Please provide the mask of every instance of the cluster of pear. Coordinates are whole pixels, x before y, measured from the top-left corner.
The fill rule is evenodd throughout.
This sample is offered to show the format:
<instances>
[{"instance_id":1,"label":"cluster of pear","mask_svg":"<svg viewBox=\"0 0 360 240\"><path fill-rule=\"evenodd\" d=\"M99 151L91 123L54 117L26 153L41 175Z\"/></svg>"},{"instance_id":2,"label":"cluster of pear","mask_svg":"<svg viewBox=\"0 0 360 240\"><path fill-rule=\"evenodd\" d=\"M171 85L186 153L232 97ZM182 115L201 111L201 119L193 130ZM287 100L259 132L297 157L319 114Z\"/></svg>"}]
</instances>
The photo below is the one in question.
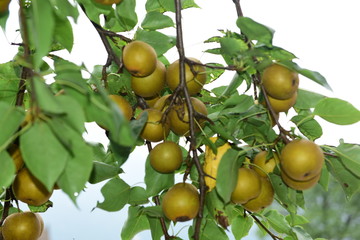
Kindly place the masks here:
<instances>
[{"instance_id":1,"label":"cluster of pear","mask_svg":"<svg viewBox=\"0 0 360 240\"><path fill-rule=\"evenodd\" d=\"M299 78L297 73L277 63L273 63L273 64L269 66L263 71L261 80L264 88L267 94L269 102L272 108L277 114L281 112L286 112L296 103L297 95L297 91L299 83ZM266 106L265 100L261 103Z\"/></svg>"},{"instance_id":2,"label":"cluster of pear","mask_svg":"<svg viewBox=\"0 0 360 240\"><path fill-rule=\"evenodd\" d=\"M162 174L172 173L180 168L183 162L182 150L178 144L172 141L166 141L167 136L171 131L180 136L188 136L190 131L190 120L188 106L185 99L181 97L181 93L176 99L172 99L172 94L160 96L166 87L172 91L176 90L180 83L180 60L175 61L167 67L157 58L156 52L152 46L142 41L135 40L127 44L123 49L122 58L124 66L131 75L131 87L134 93L138 96L144 98L149 108L142 110L136 117L137 119L141 118L143 114L147 114L147 121L140 135L144 140L157 143L155 147L149 152L149 159L151 167L156 171ZM192 219L197 215L199 207L199 194L195 186L189 183L182 182L176 184L167 191L163 196L161 204L164 213L167 218L173 221L186 221ZM186 87L190 96L190 102L196 112L205 116L208 114L205 104L193 96L199 93L206 81L206 77L205 68L200 61L194 58L189 58L194 64L185 63L185 77ZM116 102L120 109L129 121L133 118L134 113L130 105L123 97L116 95L110 95L111 99ZM204 122L204 118L196 118L195 131L199 131L201 126Z\"/></svg>"},{"instance_id":3,"label":"cluster of pear","mask_svg":"<svg viewBox=\"0 0 360 240\"><path fill-rule=\"evenodd\" d=\"M29 211L14 213L8 216L5 220L3 224L0 229L0 231L4 240L35 240L39 239L42 234L44 227L44 223L42 218L39 213L35 213Z\"/></svg>"},{"instance_id":4,"label":"cluster of pear","mask_svg":"<svg viewBox=\"0 0 360 240\"><path fill-rule=\"evenodd\" d=\"M305 190L311 188L319 181L324 160L324 156L320 147L310 140L302 139L297 139L287 144L281 152L280 156L276 152L264 150L259 151L252 160L246 157L245 162L239 169L237 182L231 196L231 201L236 204L241 204L247 210L253 212L257 212L271 205L274 199L274 189L269 178L268 174L274 172L277 166L284 183L295 190ZM206 175L205 181L209 191L216 187L216 183L217 171L222 157L226 152L231 147L229 143L225 143L217 148L217 154L214 154L210 147L206 146L205 151L205 161L203 167ZM218 139L214 137L209 139L214 142Z\"/></svg>"},{"instance_id":5,"label":"cluster of pear","mask_svg":"<svg viewBox=\"0 0 360 240\"><path fill-rule=\"evenodd\" d=\"M14 180L12 184L12 190L14 195L16 199L33 206L39 206L47 202L50 198L52 194L52 191L48 191L44 185L36 178L24 164L20 149L17 145L13 145L9 150L11 154L14 164L16 168L16 175Z\"/></svg>"},{"instance_id":6,"label":"cluster of pear","mask_svg":"<svg viewBox=\"0 0 360 240\"><path fill-rule=\"evenodd\" d=\"M131 75L131 88L136 95L144 98L149 107L141 112L136 118L141 118L144 113L148 114L148 119L142 132L141 137L146 140L152 142L159 142L165 139L171 131L180 136L185 136L189 135L190 128L189 123L189 115L188 106L184 98L179 97L173 101L171 109L167 110L171 100L171 94L165 95L161 97L161 92L167 87L173 91L180 85L180 64L179 60L172 63L167 67L158 59L156 52L152 46L142 41L136 40L127 44L123 49L122 58L124 66ZM200 61L193 58L188 59L198 64L185 64L185 73L186 87L191 97L191 103L196 112L206 116L208 112L204 103L193 96L199 93L206 81L205 67L201 65ZM132 118L134 114L130 105L123 97L116 95L111 95L111 97L118 105L128 119ZM204 120L204 118L197 119L196 130L198 131ZM162 117L165 111L167 111L166 117Z\"/></svg>"}]
</instances>

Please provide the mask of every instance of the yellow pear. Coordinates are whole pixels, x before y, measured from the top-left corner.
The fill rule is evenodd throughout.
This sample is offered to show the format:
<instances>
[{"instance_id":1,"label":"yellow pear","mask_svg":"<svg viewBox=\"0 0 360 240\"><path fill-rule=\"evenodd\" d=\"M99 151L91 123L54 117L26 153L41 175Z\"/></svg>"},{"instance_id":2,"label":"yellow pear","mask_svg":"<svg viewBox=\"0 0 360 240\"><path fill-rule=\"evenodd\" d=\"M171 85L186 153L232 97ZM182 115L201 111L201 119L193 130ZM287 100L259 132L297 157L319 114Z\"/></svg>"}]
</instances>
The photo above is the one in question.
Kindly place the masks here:
<instances>
[{"instance_id":1,"label":"yellow pear","mask_svg":"<svg viewBox=\"0 0 360 240\"><path fill-rule=\"evenodd\" d=\"M286 185L296 190L306 190L311 188L317 184L321 176L321 173L320 173L311 179L306 181L298 181L294 180L287 176L285 172L281 171L281 175L282 179Z\"/></svg>"},{"instance_id":2,"label":"yellow pear","mask_svg":"<svg viewBox=\"0 0 360 240\"><path fill-rule=\"evenodd\" d=\"M268 154L268 152L266 151L261 151L254 157L253 164L257 165L252 168L261 176L266 178L267 174L273 172L274 169L277 163L276 159L273 157L269 159L266 159ZM277 153L272 153L275 154Z\"/></svg>"},{"instance_id":3,"label":"yellow pear","mask_svg":"<svg viewBox=\"0 0 360 240\"><path fill-rule=\"evenodd\" d=\"M231 201L237 204L243 204L249 201L250 200L255 198L260 194L261 190L261 182L260 178L261 178L254 170L249 168L241 167L240 169L239 167L238 177L236 186L232 193L231 197Z\"/></svg>"},{"instance_id":4,"label":"yellow pear","mask_svg":"<svg viewBox=\"0 0 360 240\"><path fill-rule=\"evenodd\" d=\"M272 185L268 177L262 177L260 178L261 182L261 189L260 193L257 197L253 199L248 201L247 203L243 204L243 207L247 210L253 212L257 212L269 206L273 202L274 198L274 190Z\"/></svg>"},{"instance_id":5,"label":"yellow pear","mask_svg":"<svg viewBox=\"0 0 360 240\"><path fill-rule=\"evenodd\" d=\"M155 170L161 173L171 173L178 169L181 165L183 159L182 155L182 151L180 147L177 143L170 141L165 141L165 142L157 144L150 152L149 154L150 164Z\"/></svg>"},{"instance_id":6,"label":"yellow pear","mask_svg":"<svg viewBox=\"0 0 360 240\"><path fill-rule=\"evenodd\" d=\"M170 111L168 116L170 120L170 127L172 131L176 134L180 136L188 136L189 134L190 127L189 118L189 113L188 108L185 102L183 102L173 106ZM207 109L204 103L200 100L196 98L191 97L191 102L193 106L195 111L201 114L206 116L208 113ZM196 131L200 130L199 125L202 125L205 121L205 119L197 119L197 125L195 121L195 129Z\"/></svg>"},{"instance_id":7,"label":"yellow pear","mask_svg":"<svg viewBox=\"0 0 360 240\"><path fill-rule=\"evenodd\" d=\"M203 66L194 64L191 68L186 62L185 64L185 78L186 86L190 95L194 95L200 92L200 91L203 87L203 86L206 82L206 68ZM180 83L180 61L178 60L169 65L168 69L167 67L166 76L166 80L167 84L171 90L175 90L178 86ZM198 63L202 63L200 61L194 58L188 58L191 60Z\"/></svg>"},{"instance_id":8,"label":"yellow pear","mask_svg":"<svg viewBox=\"0 0 360 240\"><path fill-rule=\"evenodd\" d=\"M31 174L29 170L25 167L20 170L16 176L12 185L13 192L16 198L21 201L30 205L39 206L43 204L49 200L52 194L52 190L50 193L41 182Z\"/></svg>"},{"instance_id":9,"label":"yellow pear","mask_svg":"<svg viewBox=\"0 0 360 240\"><path fill-rule=\"evenodd\" d=\"M297 139L287 144L282 150L280 158L281 169L285 172L287 176L294 180L299 181L306 181L311 179L318 175L321 171L323 165L324 159L324 155L322 149L318 145L311 141L306 139Z\"/></svg>"},{"instance_id":10,"label":"yellow pear","mask_svg":"<svg viewBox=\"0 0 360 240\"><path fill-rule=\"evenodd\" d=\"M175 222L178 221L182 222L190 220L196 217L199 211L200 203L199 194L195 186L191 184L182 182L176 184L172 187L164 194L163 199L161 205L165 216L169 219Z\"/></svg>"},{"instance_id":11,"label":"yellow pear","mask_svg":"<svg viewBox=\"0 0 360 240\"><path fill-rule=\"evenodd\" d=\"M130 120L133 116L133 111L131 106L129 102L123 97L119 95L109 95L109 98L116 103L123 114L125 119Z\"/></svg>"},{"instance_id":12,"label":"yellow pear","mask_svg":"<svg viewBox=\"0 0 360 240\"><path fill-rule=\"evenodd\" d=\"M299 79L298 74L281 65L277 64L272 64L263 71L262 76L262 83L264 87L267 94L276 99L283 100L291 98L298 88L299 83Z\"/></svg>"},{"instance_id":13,"label":"yellow pear","mask_svg":"<svg viewBox=\"0 0 360 240\"><path fill-rule=\"evenodd\" d=\"M37 240L41 234L41 223L35 213L31 212L21 212L17 213L14 213L8 216L5 220L2 227L2 233L4 240Z\"/></svg>"},{"instance_id":14,"label":"yellow pear","mask_svg":"<svg viewBox=\"0 0 360 240\"><path fill-rule=\"evenodd\" d=\"M157 55L153 47L146 43L142 41L133 41L124 46L122 58L123 58L123 63L125 67L130 73L132 75L138 77L145 77L153 73L156 67L157 63Z\"/></svg>"},{"instance_id":15,"label":"yellow pear","mask_svg":"<svg viewBox=\"0 0 360 240\"><path fill-rule=\"evenodd\" d=\"M150 108L151 109L146 109L137 117L140 118L146 111L148 114L148 118L146 123L141 133L142 138L151 142L158 142L165 139L168 135L170 130L167 118L164 123L161 122L163 114L163 113L156 109Z\"/></svg>"},{"instance_id":16,"label":"yellow pear","mask_svg":"<svg viewBox=\"0 0 360 240\"><path fill-rule=\"evenodd\" d=\"M142 97L151 97L156 95L160 93L160 91L164 88L165 84L166 69L164 64L160 61L158 59L154 72L149 75L144 77L140 77L132 76L131 81L131 87L134 92L138 95Z\"/></svg>"}]
</instances>

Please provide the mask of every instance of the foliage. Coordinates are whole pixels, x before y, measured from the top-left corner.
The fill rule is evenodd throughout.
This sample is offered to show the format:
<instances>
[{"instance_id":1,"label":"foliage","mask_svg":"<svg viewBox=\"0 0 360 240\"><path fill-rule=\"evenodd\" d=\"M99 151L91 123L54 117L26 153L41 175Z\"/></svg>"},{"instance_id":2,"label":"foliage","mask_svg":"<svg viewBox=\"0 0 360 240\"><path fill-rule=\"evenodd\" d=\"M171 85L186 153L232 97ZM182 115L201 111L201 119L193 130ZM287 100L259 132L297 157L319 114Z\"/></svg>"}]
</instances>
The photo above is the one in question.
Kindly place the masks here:
<instances>
[{"instance_id":1,"label":"foliage","mask_svg":"<svg viewBox=\"0 0 360 240\"><path fill-rule=\"evenodd\" d=\"M176 136L173 132L166 138L181 144L185 139L189 144L182 147L184 159L183 164L175 173L163 174L156 172L147 159L144 174L145 187L132 187L122 179L122 167L131 152L136 151L137 147L146 144L150 150L153 144L140 138L141 132L147 120L147 115L127 121L114 103L108 97L109 93L121 95L136 109L145 109L147 105L144 98L135 95L130 87L131 75L123 66L121 57L123 46L133 40L145 41L154 48L158 57L166 66L170 65L165 55L169 50L178 47L181 61L182 35L179 26L181 17L180 2L183 10L198 7L193 0L146 0L146 15L140 23L135 8L137 2L133 0L124 0L119 4L105 5L89 0L78 0L74 2L66 0L20 0L19 25L23 43L19 47L18 54L0 66L0 180L3 220L16 199L9 193L15 173L15 168L8 150L14 144L19 145L26 166L50 191L57 184L76 205L76 198L88 183L106 182L101 191L105 201L98 202L96 207L108 211L118 211L129 203L128 219L121 232L121 239L132 239L139 231L150 230L153 239L169 238L168 230L173 223L166 219L160 206L162 196L175 182L175 175L180 175L199 188L201 199L201 211L188 229L189 238L200 239L228 239L227 228L237 240L246 236L254 222L273 239L312 239L303 226L307 221L301 214L307 200L302 192L287 187L281 179L279 165L269 176L275 192L275 199L282 208L281 212L270 207L255 214L230 201L232 192L235 186L239 167L245 162L246 157L251 159L261 150L268 150L279 153L290 139L306 138L314 141L322 136L322 129L315 116L335 124L348 125L360 121L360 111L344 100L324 96L315 92L299 89L294 114L291 119L294 126L289 132L276 121L273 125L274 110L259 103L265 98L261 82L261 72L273 62L277 62L323 87L331 89L325 78L318 72L302 68L294 62L295 55L278 46L274 46L272 41L274 33L272 29L250 18L240 16L234 20L239 28L238 32L220 31L220 36L204 39L204 43L215 43L218 47L206 51L222 56L225 63L206 63L207 83L217 81L225 71L234 71L234 76L229 84L210 89L206 85L196 97L206 104L208 112L200 131L195 132L196 114L190 114L190 133L188 137ZM341 141L338 146L321 145L326 159L319 184L327 191L330 179L334 179L343 189L344 194L349 200L360 190L360 145ZM62 50L71 51L74 44L72 22L76 22L81 11L84 12L100 35L109 57L107 62L91 70L58 56L57 51ZM227 141L232 147L225 153L219 165L215 190L207 193L202 168L204 157L203 149L207 146L216 152L216 147ZM82 136L87 122L95 122L106 130L109 146L87 143ZM181 96L189 100L186 88L178 88L172 92L166 87L159 95L172 93L175 99ZM166 35L160 30L175 27L177 31L176 37ZM5 28L8 14L0 14L0 25ZM121 32L134 31L132 39L125 38ZM243 93L238 92L238 87L245 85L247 90ZM208 139L216 135L219 141L214 143ZM234 1L234 7L240 8L240 2ZM170 17L169 13L175 13L176 18ZM84 72L90 73L90 77L85 77Z\"/></svg>"}]
</instances>

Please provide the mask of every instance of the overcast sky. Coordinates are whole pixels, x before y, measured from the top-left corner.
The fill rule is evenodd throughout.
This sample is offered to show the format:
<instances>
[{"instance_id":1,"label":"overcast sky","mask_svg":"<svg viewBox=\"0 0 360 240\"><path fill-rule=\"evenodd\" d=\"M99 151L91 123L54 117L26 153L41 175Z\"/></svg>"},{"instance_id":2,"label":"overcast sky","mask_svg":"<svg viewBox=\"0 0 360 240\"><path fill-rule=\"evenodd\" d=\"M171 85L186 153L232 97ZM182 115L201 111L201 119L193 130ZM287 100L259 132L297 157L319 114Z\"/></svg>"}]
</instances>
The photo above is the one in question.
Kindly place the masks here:
<instances>
[{"instance_id":1,"label":"overcast sky","mask_svg":"<svg viewBox=\"0 0 360 240\"><path fill-rule=\"evenodd\" d=\"M300 87L308 89L333 97L337 97L351 102L356 108L360 109L360 78L357 72L359 68L360 42L359 14L360 4L358 0L346 0L342 1L328 0L241 0L244 15L268 26L275 30L274 45L279 46L295 54L298 58L297 63L302 67L318 71L325 76L328 82L334 91L330 92L304 78L300 78ZM126 212L109 213L99 210L90 211L95 206L97 201L102 201L100 190L101 185L92 186L78 198L80 211L76 209L67 196L58 191L53 194L54 207L43 215L52 240L89 240L96 239L119 240L120 230L126 218ZM190 9L183 12L183 23L186 56L198 58L203 62L210 62L217 58L209 54L202 53L206 48L202 42L210 37L218 34L217 29L227 29L238 31L235 23L237 16L232 0L196 0L203 9ZM79 18L79 26L74 27L75 37L75 46L71 55L64 55L79 64L83 61L90 70L93 65L104 64L107 57L97 34L86 19ZM10 42L19 42L17 15L17 0L11 3L12 18L8 23L6 35L0 31L0 63L8 61L13 57L17 50L15 46L10 46ZM340 138L344 138L346 142L359 142L360 123L349 126L339 126L319 120L324 127L324 135L317 142L337 145ZM147 152L144 148L133 153L128 161L124 166L125 174L121 175L128 183L140 185L143 181L142 168ZM92 127L90 132L87 136L88 140L106 142L103 131ZM175 49L166 56L172 61L177 59L177 53ZM220 81L229 82L233 73L226 73ZM143 12L145 1L137 0L139 9ZM150 239L149 235L142 233L136 239ZM125 33L130 38L133 33ZM171 29L170 33L175 34L175 30ZM98 52L91 52L96 48Z\"/></svg>"}]
</instances>

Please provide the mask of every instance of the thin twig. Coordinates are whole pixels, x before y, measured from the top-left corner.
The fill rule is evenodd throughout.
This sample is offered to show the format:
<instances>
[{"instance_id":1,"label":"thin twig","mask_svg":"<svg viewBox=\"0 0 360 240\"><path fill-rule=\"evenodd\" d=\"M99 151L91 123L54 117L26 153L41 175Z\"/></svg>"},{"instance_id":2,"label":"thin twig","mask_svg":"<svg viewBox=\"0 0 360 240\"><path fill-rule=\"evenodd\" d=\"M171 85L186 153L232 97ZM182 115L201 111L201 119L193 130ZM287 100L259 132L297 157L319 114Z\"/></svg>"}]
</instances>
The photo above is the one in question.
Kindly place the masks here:
<instances>
[{"instance_id":1,"label":"thin twig","mask_svg":"<svg viewBox=\"0 0 360 240\"><path fill-rule=\"evenodd\" d=\"M263 228L273 240L283 240L283 238L281 238L272 233L257 217L251 213L252 212L247 211L249 214L258 224L259 226L260 224L261 228Z\"/></svg>"}]
</instances>

